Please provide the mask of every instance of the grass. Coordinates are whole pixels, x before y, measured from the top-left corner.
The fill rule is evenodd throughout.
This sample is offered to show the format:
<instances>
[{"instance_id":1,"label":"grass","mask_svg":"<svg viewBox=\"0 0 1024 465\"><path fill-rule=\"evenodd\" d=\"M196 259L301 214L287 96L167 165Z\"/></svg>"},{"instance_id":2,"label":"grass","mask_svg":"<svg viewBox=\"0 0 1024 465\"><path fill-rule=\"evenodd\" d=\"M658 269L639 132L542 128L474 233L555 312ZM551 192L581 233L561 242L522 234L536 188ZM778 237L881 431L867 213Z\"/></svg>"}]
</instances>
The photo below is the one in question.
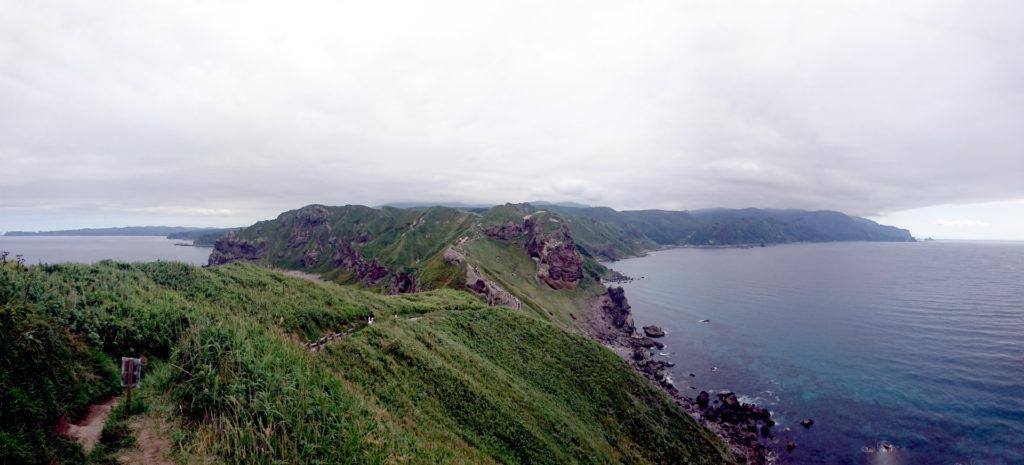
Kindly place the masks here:
<instances>
[{"instance_id":1,"label":"grass","mask_svg":"<svg viewBox=\"0 0 1024 465\"><path fill-rule=\"evenodd\" d=\"M585 261L585 277L576 290L554 290L536 277L536 263L524 252L526 246L520 241L501 241L482 236L467 242L464 246L468 260L475 264L493 280L520 299L524 305L524 309L533 313L542 319L571 330L579 327L569 313L576 311L605 290L598 279L603 268L589 257Z\"/></svg>"},{"instance_id":2,"label":"grass","mask_svg":"<svg viewBox=\"0 0 1024 465\"><path fill-rule=\"evenodd\" d=\"M231 265L206 269L175 263L126 264L105 262L96 265L0 266L0 333L5 349L0 357L0 463L107 462L116 448L128 446L122 419L115 418L98 451L87 458L78 446L51 433L61 415L75 416L91 402L118 391L113 360L123 355L147 357L143 383L147 401L182 425L174 437L179 458L214 456L224 463L289 464L347 463L372 464L463 463L726 463L731 461L720 442L673 406L670 401L612 353L541 318L560 302L548 295L533 295L536 313L486 307L474 295L448 289L396 296L298 279L253 265ZM309 352L299 343L329 332L352 332L320 352ZM365 322L371 314L377 321L370 327ZM563 318L553 311L546 319Z\"/></svg>"}]
</instances>

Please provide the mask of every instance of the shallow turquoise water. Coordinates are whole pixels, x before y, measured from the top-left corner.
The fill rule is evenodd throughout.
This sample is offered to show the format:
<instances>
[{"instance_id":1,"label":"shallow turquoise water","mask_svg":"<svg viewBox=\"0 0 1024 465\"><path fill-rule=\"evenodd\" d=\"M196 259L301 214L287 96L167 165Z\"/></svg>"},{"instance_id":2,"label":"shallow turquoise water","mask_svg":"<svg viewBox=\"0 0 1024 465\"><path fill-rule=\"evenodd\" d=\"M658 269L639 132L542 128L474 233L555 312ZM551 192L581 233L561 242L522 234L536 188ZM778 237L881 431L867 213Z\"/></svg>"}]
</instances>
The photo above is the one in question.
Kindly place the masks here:
<instances>
[{"instance_id":1,"label":"shallow turquoise water","mask_svg":"<svg viewBox=\"0 0 1024 465\"><path fill-rule=\"evenodd\" d=\"M625 285L637 325L657 324L667 330L665 355L677 363L671 375L683 392L732 390L771 409L779 423L775 434L782 445L792 438L799 446L791 453L781 452L794 463L1024 464L1024 243L966 242L932 242L924 243L848 243L804 244L745 249L673 249L610 264L614 269L638 279ZM892 453L867 452L885 440L898 448ZM810 430L796 423L807 416L816 421Z\"/></svg>"}]
</instances>

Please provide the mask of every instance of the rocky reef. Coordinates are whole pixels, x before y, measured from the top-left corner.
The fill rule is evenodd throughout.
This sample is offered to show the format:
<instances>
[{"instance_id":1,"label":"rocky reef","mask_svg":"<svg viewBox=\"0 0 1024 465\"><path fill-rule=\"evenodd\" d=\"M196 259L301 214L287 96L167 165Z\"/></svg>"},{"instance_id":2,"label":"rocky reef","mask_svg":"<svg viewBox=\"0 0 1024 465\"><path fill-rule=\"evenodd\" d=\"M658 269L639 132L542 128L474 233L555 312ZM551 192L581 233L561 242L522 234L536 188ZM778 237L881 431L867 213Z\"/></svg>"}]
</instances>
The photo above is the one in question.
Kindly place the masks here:
<instances>
[{"instance_id":1,"label":"rocky reef","mask_svg":"<svg viewBox=\"0 0 1024 465\"><path fill-rule=\"evenodd\" d=\"M258 239L253 241L246 240L236 237L232 232L216 240L208 262L210 266L220 265L238 261L257 261L267 258L268 246L266 240L262 239Z\"/></svg>"}]
</instances>

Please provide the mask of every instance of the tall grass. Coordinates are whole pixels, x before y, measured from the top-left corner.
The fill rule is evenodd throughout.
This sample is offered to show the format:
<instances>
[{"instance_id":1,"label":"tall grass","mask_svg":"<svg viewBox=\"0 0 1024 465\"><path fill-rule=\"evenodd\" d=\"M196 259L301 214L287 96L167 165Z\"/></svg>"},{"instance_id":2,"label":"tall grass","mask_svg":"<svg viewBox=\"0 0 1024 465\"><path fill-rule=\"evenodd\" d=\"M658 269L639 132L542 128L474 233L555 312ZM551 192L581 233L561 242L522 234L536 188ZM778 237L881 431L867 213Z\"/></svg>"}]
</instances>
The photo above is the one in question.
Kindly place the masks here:
<instances>
[{"instance_id":1,"label":"tall grass","mask_svg":"<svg viewBox=\"0 0 1024 465\"><path fill-rule=\"evenodd\" d=\"M352 288L297 279L257 266L235 265L206 269L175 263L125 264L106 262L91 266L73 265L30 267L7 263L0 268L0 337L5 351L0 356L0 463L46 463L58 457L84 457L79 447L54 435L51 428L61 415L74 415L93 401L118 390L112 359L124 355L145 356L157 371L144 374L143 384L162 395L161 411L171 411L189 432L177 447L213 454L226 463L286 464L367 463L725 463L731 460L718 442L608 350L524 312L486 307L475 296L450 289L391 297ZM308 352L302 343L328 332L352 334L328 344L323 352Z\"/></svg>"}]
</instances>

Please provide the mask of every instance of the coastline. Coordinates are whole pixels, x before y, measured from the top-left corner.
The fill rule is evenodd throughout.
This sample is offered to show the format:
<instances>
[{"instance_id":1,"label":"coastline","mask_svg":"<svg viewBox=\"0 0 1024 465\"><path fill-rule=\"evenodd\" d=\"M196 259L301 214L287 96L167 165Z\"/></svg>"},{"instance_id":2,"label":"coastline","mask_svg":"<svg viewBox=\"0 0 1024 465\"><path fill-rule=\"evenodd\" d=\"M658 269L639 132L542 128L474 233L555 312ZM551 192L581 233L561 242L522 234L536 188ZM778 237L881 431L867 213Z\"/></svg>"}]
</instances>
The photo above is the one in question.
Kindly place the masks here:
<instances>
[{"instance_id":1,"label":"coastline","mask_svg":"<svg viewBox=\"0 0 1024 465\"><path fill-rule=\"evenodd\" d=\"M721 393L714 395L702 390L694 400L678 390L664 369L675 365L670 361L654 359L653 349L663 347L662 343L637 331L633 322L629 304L621 287L608 287L607 291L589 305L584 315L584 330L591 337L623 358L627 363L675 402L677 406L703 426L717 435L737 457L752 465L772 465L778 463L779 457L762 439L771 439L772 433L771 428L775 425L768 410L753 404L741 403L733 392Z\"/></svg>"}]
</instances>

